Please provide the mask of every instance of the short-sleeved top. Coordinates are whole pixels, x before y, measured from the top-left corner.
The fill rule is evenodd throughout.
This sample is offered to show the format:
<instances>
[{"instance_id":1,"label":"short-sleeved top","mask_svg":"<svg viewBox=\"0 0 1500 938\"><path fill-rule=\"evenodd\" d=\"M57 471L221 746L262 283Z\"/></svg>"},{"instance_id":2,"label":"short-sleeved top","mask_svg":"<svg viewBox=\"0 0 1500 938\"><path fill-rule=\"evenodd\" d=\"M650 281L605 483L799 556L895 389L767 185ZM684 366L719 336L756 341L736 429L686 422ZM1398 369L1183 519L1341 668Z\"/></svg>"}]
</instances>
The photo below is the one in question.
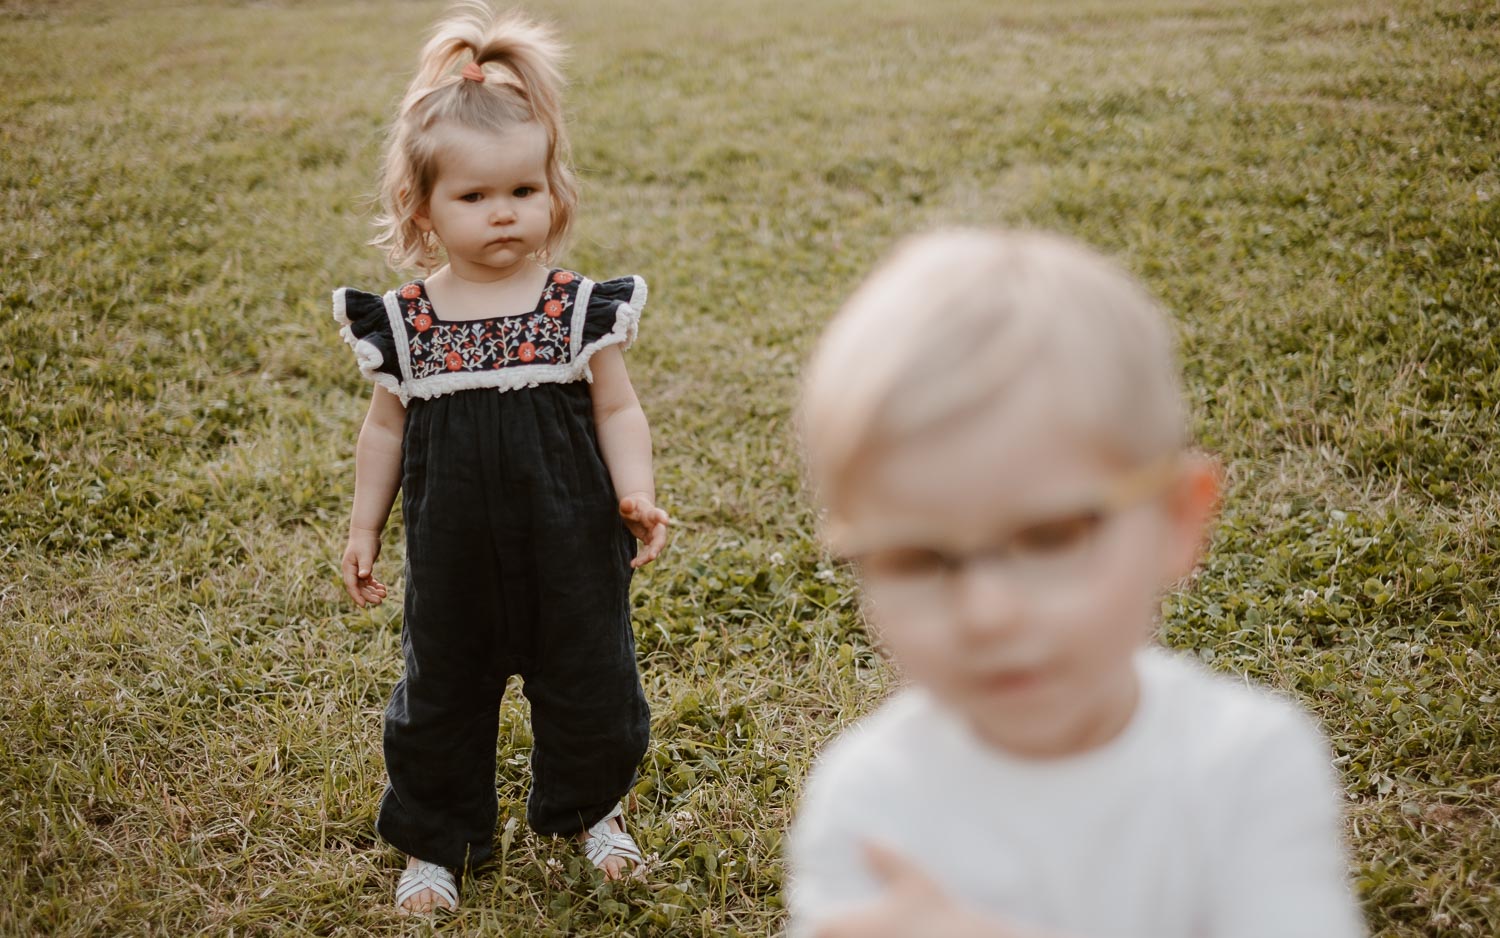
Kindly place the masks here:
<instances>
[{"instance_id":1,"label":"short-sleeved top","mask_svg":"<svg viewBox=\"0 0 1500 938\"><path fill-rule=\"evenodd\" d=\"M500 391L593 379L588 360L601 349L615 344L628 348L636 338L640 314L647 298L647 285L638 275L596 282L570 270L552 269L535 307L529 312L462 321L442 320L434 309L420 278L380 295L342 286L333 292L333 312L364 376L393 392L405 406L413 398L429 399L462 390L491 388Z\"/></svg>"},{"instance_id":2,"label":"short-sleeved top","mask_svg":"<svg viewBox=\"0 0 1500 938\"><path fill-rule=\"evenodd\" d=\"M953 898L1019 929L1116 938L1359 938L1365 934L1342 850L1338 785L1327 744L1312 720L1289 701L1209 671L1176 654L1153 648L1137 655L1141 701L1124 732L1097 750L1057 759L1029 759L1001 751L980 738L961 717L922 688L905 688L823 751L810 775L788 843L790 936L809 935L831 918L879 898L882 886L864 860L863 841L879 841L931 875Z\"/></svg>"}]
</instances>

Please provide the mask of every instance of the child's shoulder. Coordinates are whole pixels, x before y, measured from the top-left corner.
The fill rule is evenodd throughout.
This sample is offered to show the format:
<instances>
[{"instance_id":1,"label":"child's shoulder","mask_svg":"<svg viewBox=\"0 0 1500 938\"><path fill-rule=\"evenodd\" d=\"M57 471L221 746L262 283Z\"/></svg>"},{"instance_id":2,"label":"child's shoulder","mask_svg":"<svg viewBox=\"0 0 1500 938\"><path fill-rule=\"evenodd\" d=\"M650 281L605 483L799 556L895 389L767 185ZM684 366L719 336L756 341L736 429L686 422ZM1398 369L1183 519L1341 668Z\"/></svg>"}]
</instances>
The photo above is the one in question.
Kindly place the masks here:
<instances>
[{"instance_id":1,"label":"child's shoulder","mask_svg":"<svg viewBox=\"0 0 1500 938\"><path fill-rule=\"evenodd\" d=\"M380 292L372 292L349 286L339 286L333 292L335 318L343 322L349 319L357 319L364 315L370 315L384 311L387 296L411 285L404 284L395 290Z\"/></svg>"},{"instance_id":2,"label":"child's shoulder","mask_svg":"<svg viewBox=\"0 0 1500 938\"><path fill-rule=\"evenodd\" d=\"M826 744L817 756L812 774L813 785L830 790L845 791L871 784L890 785L912 773L913 768L931 764L931 756L959 731L951 715L939 707L927 692L919 688L907 687L890 696L875 710L848 727Z\"/></svg>"},{"instance_id":3,"label":"child's shoulder","mask_svg":"<svg viewBox=\"0 0 1500 938\"><path fill-rule=\"evenodd\" d=\"M1214 672L1195 659L1181 653L1154 648L1140 654L1139 664L1144 692L1157 698L1154 708L1157 731L1171 747L1178 748L1201 771L1238 771L1238 767L1292 751L1323 754L1327 747L1315 718L1288 696L1245 678Z\"/></svg>"}]
</instances>

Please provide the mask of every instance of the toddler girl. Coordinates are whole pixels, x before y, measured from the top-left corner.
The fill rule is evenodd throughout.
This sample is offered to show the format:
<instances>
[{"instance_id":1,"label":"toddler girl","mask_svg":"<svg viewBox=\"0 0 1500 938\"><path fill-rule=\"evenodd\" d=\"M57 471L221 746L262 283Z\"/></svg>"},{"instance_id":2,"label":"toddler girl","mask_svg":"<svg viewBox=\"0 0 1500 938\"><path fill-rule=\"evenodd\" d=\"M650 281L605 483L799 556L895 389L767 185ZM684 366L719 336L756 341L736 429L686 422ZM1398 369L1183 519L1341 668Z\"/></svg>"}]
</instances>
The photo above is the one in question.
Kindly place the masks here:
<instances>
[{"instance_id":1,"label":"toddler girl","mask_svg":"<svg viewBox=\"0 0 1500 938\"><path fill-rule=\"evenodd\" d=\"M650 431L620 353L633 342L648 289L638 276L595 282L571 270L548 266L568 233L577 198L560 107L559 47L550 31L517 16L497 18L483 4L470 4L437 26L391 132L382 167L380 238L394 268L416 265L431 274L380 295L343 287L333 294L334 313L364 375L376 383L357 446L355 499L342 573L347 592L360 607L382 602L388 590L373 574L382 528L399 487L407 539L403 644L405 671L385 712L384 750L389 780L376 824L380 834L410 857L395 896L403 913L457 907L457 875L490 857L498 809L494 785L499 706L509 675L520 674L531 708L534 742L527 821L538 833L578 835L591 862L616 879L642 860L622 821L620 804L647 744L649 714L635 664L628 591L632 570L654 560L664 547L669 516L655 505Z\"/></svg>"}]
</instances>

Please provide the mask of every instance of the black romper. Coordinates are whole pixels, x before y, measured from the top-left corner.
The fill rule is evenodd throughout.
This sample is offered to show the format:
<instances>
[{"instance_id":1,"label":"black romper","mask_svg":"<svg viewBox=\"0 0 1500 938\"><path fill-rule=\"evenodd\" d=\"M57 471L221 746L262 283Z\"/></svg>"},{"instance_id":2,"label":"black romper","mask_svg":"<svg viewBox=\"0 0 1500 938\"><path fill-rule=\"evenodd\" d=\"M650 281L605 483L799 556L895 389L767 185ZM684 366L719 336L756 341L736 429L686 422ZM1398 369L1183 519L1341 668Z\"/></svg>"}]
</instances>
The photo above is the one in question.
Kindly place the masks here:
<instances>
[{"instance_id":1,"label":"black romper","mask_svg":"<svg viewBox=\"0 0 1500 938\"><path fill-rule=\"evenodd\" d=\"M595 435L588 360L601 347L632 344L647 290L638 276L596 283L568 270L553 270L535 308L529 313L462 322L439 320L419 280L380 296L344 287L334 292L334 313L364 375L397 395L406 407L401 484L407 545L403 643L406 670L385 711L384 751L389 781L376 824L381 836L408 855L458 870L475 867L491 856L498 811L495 782L499 706L509 675L519 674L531 706L533 782L527 804L527 823L541 834L575 834L604 818L631 787L648 739L649 715L635 662L628 596L634 540L618 514L616 494Z\"/></svg>"}]
</instances>

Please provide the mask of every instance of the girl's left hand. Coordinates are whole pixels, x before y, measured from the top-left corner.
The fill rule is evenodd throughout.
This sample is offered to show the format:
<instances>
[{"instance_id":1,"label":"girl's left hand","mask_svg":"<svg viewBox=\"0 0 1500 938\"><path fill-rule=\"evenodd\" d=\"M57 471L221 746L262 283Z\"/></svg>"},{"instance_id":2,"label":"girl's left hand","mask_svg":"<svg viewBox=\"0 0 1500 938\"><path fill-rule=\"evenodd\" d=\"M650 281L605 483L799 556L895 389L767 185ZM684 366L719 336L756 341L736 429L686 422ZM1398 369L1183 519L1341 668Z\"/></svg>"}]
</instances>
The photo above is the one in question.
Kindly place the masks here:
<instances>
[{"instance_id":1,"label":"girl's left hand","mask_svg":"<svg viewBox=\"0 0 1500 938\"><path fill-rule=\"evenodd\" d=\"M631 568L640 568L657 558L665 547L670 519L666 512L655 505L653 499L644 493L633 493L620 499L619 512L627 527L642 545L636 556L631 562Z\"/></svg>"}]
</instances>

